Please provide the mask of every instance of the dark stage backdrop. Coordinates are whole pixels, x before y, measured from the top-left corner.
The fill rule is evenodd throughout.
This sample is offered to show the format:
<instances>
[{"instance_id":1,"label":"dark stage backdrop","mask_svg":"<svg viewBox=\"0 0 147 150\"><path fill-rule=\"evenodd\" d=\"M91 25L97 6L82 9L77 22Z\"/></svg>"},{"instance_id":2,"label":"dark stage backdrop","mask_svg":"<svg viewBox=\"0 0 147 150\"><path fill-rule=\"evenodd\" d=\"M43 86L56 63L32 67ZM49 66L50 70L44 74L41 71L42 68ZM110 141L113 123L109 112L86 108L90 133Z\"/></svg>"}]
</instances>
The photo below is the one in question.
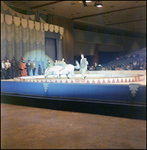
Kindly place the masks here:
<instances>
[{"instance_id":1,"label":"dark stage backdrop","mask_svg":"<svg viewBox=\"0 0 147 150\"><path fill-rule=\"evenodd\" d=\"M45 37L45 54L48 56L55 62L55 61L57 58L57 52L56 43L56 39L52 38L49 38Z\"/></svg>"}]
</instances>

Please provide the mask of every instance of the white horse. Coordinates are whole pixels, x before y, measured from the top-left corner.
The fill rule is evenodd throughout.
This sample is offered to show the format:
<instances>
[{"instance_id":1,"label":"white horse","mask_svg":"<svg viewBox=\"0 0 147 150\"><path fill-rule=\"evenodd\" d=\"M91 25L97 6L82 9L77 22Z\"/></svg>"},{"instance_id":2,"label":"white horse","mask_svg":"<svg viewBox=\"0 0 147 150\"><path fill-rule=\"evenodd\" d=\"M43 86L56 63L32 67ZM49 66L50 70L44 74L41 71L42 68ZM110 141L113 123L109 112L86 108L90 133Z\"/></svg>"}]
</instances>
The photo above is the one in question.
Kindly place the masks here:
<instances>
[{"instance_id":1,"label":"white horse","mask_svg":"<svg viewBox=\"0 0 147 150\"><path fill-rule=\"evenodd\" d=\"M66 64L65 67L61 66L54 66L48 67L45 71L45 77L46 79L51 72L53 73L53 77L52 77L53 79L56 75L58 78L59 79L61 79L61 75L65 75L66 73L66 77L69 79L68 75L70 74L72 76L72 80L75 75L74 72L75 67L77 69L81 68L79 66L79 64L77 60L76 62L76 66L75 66L71 64Z\"/></svg>"}]
</instances>

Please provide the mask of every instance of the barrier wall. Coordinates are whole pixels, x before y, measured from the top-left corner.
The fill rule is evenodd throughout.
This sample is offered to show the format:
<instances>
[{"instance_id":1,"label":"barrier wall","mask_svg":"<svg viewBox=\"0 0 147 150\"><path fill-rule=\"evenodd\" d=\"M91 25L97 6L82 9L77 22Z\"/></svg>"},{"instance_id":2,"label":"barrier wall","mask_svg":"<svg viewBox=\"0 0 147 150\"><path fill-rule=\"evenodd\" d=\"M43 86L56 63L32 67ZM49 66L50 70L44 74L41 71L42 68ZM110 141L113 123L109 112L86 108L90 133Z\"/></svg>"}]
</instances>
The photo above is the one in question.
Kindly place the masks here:
<instances>
[{"instance_id":1,"label":"barrier wall","mask_svg":"<svg viewBox=\"0 0 147 150\"><path fill-rule=\"evenodd\" d=\"M121 117L127 117L135 119L146 119L146 84L144 85L135 82L123 84L106 84L100 83L102 84L84 83L85 84L77 83L66 83L44 82L28 82L21 80L23 81L1 81L1 102L12 104L29 106L53 109L70 111L74 111L99 114L106 115ZM134 76L145 77L144 72L138 73L134 72ZM103 76L107 75L106 74L111 76L115 74L105 71L99 72L97 73L104 73ZM114 72L118 74L120 72ZM133 73L131 70L131 74Z\"/></svg>"},{"instance_id":2,"label":"barrier wall","mask_svg":"<svg viewBox=\"0 0 147 150\"><path fill-rule=\"evenodd\" d=\"M2 81L1 84L1 94L7 94L5 93L14 94L18 94L38 97L53 98L51 97L64 98L68 98L74 100L72 101L80 100L78 99L85 101L96 101L94 102L101 101L103 102L108 101L106 102L127 103L133 105L145 105L146 103L146 86L139 84L131 84L127 85L111 84L73 84L55 83L51 83L43 82L45 83L28 82Z\"/></svg>"}]
</instances>

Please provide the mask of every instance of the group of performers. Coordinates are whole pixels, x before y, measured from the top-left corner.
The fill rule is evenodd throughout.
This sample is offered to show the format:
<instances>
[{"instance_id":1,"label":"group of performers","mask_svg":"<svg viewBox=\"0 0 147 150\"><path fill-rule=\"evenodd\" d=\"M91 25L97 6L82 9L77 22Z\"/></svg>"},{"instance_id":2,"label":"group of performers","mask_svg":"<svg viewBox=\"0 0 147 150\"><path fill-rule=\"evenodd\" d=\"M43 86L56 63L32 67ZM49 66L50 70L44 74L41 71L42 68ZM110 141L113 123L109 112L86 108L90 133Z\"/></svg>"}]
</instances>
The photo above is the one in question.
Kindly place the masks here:
<instances>
[{"instance_id":1,"label":"group of performers","mask_svg":"<svg viewBox=\"0 0 147 150\"><path fill-rule=\"evenodd\" d=\"M32 64L31 64L29 59L27 63L25 63L25 59L23 57L22 60L20 64L20 67L19 67L21 71L21 76L29 76L30 74L31 68L33 72L33 75L35 75L36 65L34 60Z\"/></svg>"},{"instance_id":2,"label":"group of performers","mask_svg":"<svg viewBox=\"0 0 147 150\"><path fill-rule=\"evenodd\" d=\"M23 62L25 61L23 57L22 60L20 64L20 66L18 66L14 58L13 60L10 64L10 62L8 58L5 63L4 60L1 60L1 79L9 79L13 78L12 79L19 76L18 70L19 72L19 70L21 71L20 75L21 73L21 76L29 76L30 74L31 68L33 72L33 75L35 75L36 66L35 61L31 64L29 59L28 62L28 63ZM12 70L12 75L11 73Z\"/></svg>"},{"instance_id":3,"label":"group of performers","mask_svg":"<svg viewBox=\"0 0 147 150\"><path fill-rule=\"evenodd\" d=\"M29 59L27 63L25 63L25 59L23 57L22 60L20 64L19 68L21 72L21 76L29 76L30 74L31 68L33 72L33 75L35 75L36 66L35 61L31 64ZM81 75L81 78L84 79L86 78L85 73L85 72L87 69L88 62L84 56L85 55L81 54L80 66L79 67ZM11 62L10 64L9 59L7 59L7 60L4 64L4 60L2 60L1 65L1 71L3 76L7 76L8 78L9 74L9 71L11 66ZM64 68L65 70L66 64L64 60L64 57L61 61L57 61L57 59L53 65L50 60L48 60L46 68L53 66L60 66L64 67L60 70L61 72ZM16 77L15 72L16 74L15 68L16 70L16 65L15 60L13 60L12 65L13 69L12 67L12 71L14 75L13 75L14 77L12 78Z\"/></svg>"},{"instance_id":4,"label":"group of performers","mask_svg":"<svg viewBox=\"0 0 147 150\"><path fill-rule=\"evenodd\" d=\"M1 60L1 79L9 79L10 78L9 75L10 70L11 66L11 62L10 64L9 59L7 59L5 63L4 60ZM13 69L13 64L12 67Z\"/></svg>"}]
</instances>

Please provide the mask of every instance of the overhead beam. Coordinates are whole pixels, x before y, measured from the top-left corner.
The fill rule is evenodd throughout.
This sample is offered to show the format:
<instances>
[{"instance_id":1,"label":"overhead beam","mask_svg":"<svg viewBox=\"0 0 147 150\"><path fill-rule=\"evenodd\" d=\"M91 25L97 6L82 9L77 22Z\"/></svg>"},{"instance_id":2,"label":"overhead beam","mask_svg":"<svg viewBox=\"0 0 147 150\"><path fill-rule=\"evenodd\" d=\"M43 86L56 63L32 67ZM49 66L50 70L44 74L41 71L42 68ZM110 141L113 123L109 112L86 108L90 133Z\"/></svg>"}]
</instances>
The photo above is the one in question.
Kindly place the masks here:
<instances>
[{"instance_id":1,"label":"overhead beam","mask_svg":"<svg viewBox=\"0 0 147 150\"><path fill-rule=\"evenodd\" d=\"M101 13L93 14L85 16L78 17L74 18L72 18L72 20L85 18L90 17L101 15L102 15L115 12L127 10L132 9L144 7L146 7L146 5L142 5L142 6L131 7L123 9L115 10Z\"/></svg>"},{"instance_id":2,"label":"overhead beam","mask_svg":"<svg viewBox=\"0 0 147 150\"><path fill-rule=\"evenodd\" d=\"M41 7L54 4L59 3L64 1L54 1L56 2L52 2L40 5L32 7L31 8L31 9L35 9Z\"/></svg>"},{"instance_id":3,"label":"overhead beam","mask_svg":"<svg viewBox=\"0 0 147 150\"><path fill-rule=\"evenodd\" d=\"M106 26L119 24L130 23L130 22L143 21L147 19L138 19L140 20L135 20L122 22L112 23L110 24L106 24Z\"/></svg>"}]
</instances>

